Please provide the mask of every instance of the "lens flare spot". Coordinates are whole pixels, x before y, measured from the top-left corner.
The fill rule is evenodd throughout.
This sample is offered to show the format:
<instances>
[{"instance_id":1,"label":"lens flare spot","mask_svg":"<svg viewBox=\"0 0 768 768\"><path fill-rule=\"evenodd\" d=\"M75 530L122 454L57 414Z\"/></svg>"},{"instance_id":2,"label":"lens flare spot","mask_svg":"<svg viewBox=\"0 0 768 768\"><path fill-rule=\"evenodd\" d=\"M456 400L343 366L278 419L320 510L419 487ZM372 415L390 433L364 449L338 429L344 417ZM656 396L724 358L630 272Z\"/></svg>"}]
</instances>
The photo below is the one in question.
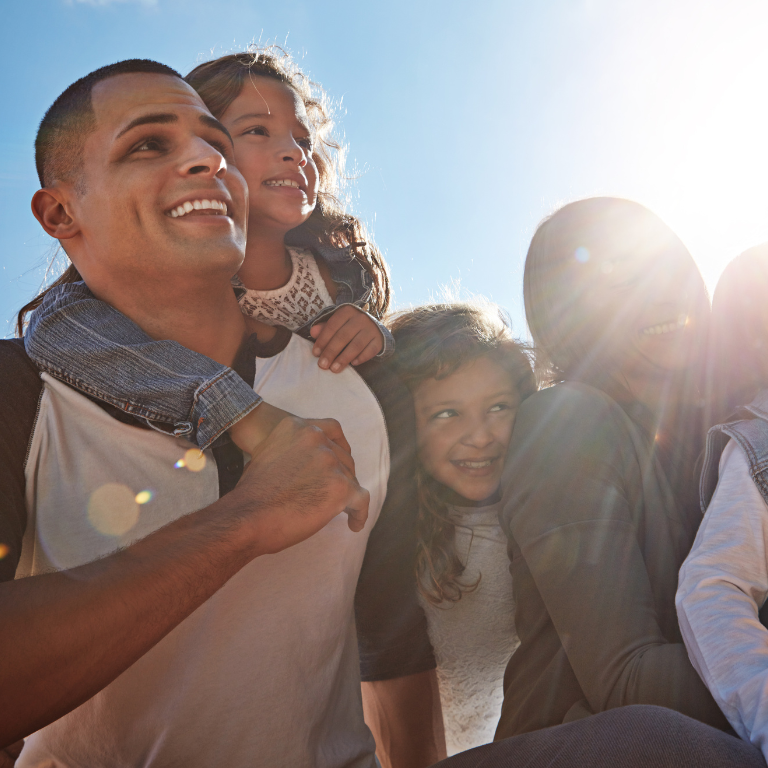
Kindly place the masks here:
<instances>
[{"instance_id":1,"label":"lens flare spot","mask_svg":"<svg viewBox=\"0 0 768 768\"><path fill-rule=\"evenodd\" d=\"M5 544L0 544L0 559L1 559L5 558L8 554L10 550L10 548Z\"/></svg>"},{"instance_id":2,"label":"lens flare spot","mask_svg":"<svg viewBox=\"0 0 768 768\"><path fill-rule=\"evenodd\" d=\"M90 498L87 511L89 520L96 530L105 535L112 536L120 536L128 532L137 523L139 516L139 505L134 494L127 486L116 483L108 483L95 490Z\"/></svg>"},{"instance_id":3,"label":"lens flare spot","mask_svg":"<svg viewBox=\"0 0 768 768\"><path fill-rule=\"evenodd\" d=\"M186 464L185 460L183 458L174 463L174 467L179 468L183 468L187 465Z\"/></svg>"},{"instance_id":4,"label":"lens flare spot","mask_svg":"<svg viewBox=\"0 0 768 768\"><path fill-rule=\"evenodd\" d=\"M584 247L578 247L575 251L574 255L577 261L581 263L585 263L589 261L590 255L588 250Z\"/></svg>"},{"instance_id":5,"label":"lens flare spot","mask_svg":"<svg viewBox=\"0 0 768 768\"><path fill-rule=\"evenodd\" d=\"M185 454L183 460L187 469L193 472L198 472L204 469L207 460L205 455L200 449L189 449Z\"/></svg>"},{"instance_id":6,"label":"lens flare spot","mask_svg":"<svg viewBox=\"0 0 768 768\"><path fill-rule=\"evenodd\" d=\"M142 505L149 502L153 497L153 492L147 489L140 492L135 496L135 500L137 504Z\"/></svg>"}]
</instances>

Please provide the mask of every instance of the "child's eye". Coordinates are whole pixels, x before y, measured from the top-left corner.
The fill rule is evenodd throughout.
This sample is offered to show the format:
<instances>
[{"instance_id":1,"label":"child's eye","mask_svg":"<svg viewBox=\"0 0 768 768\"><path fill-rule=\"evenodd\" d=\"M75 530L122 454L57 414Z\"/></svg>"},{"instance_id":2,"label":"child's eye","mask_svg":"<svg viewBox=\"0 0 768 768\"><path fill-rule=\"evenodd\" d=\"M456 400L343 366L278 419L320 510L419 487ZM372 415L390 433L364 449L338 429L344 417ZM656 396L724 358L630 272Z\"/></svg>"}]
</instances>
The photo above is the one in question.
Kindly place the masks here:
<instances>
[{"instance_id":1,"label":"child's eye","mask_svg":"<svg viewBox=\"0 0 768 768\"><path fill-rule=\"evenodd\" d=\"M267 130L264 126L253 126L243 132L243 135L257 135L268 136L269 134Z\"/></svg>"},{"instance_id":2,"label":"child's eye","mask_svg":"<svg viewBox=\"0 0 768 768\"><path fill-rule=\"evenodd\" d=\"M312 137L311 136L296 139L298 145L310 152L312 151L314 144Z\"/></svg>"},{"instance_id":3,"label":"child's eye","mask_svg":"<svg viewBox=\"0 0 768 768\"><path fill-rule=\"evenodd\" d=\"M498 412L502 411L509 410L511 406L507 403L502 402L492 405L488 412Z\"/></svg>"},{"instance_id":4,"label":"child's eye","mask_svg":"<svg viewBox=\"0 0 768 768\"><path fill-rule=\"evenodd\" d=\"M446 409L436 413L431 416L431 419L446 419L457 415L456 411L452 409Z\"/></svg>"}]
</instances>

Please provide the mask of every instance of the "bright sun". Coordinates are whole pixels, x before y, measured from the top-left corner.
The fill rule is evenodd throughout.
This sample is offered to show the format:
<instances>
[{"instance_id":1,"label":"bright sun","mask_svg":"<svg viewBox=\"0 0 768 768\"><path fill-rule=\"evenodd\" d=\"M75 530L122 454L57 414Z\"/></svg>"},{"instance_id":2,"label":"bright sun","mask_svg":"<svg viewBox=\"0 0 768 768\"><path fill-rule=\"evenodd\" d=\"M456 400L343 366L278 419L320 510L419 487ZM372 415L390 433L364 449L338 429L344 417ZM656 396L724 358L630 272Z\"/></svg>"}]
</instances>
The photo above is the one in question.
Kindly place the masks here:
<instances>
[{"instance_id":1,"label":"bright sun","mask_svg":"<svg viewBox=\"0 0 768 768\"><path fill-rule=\"evenodd\" d=\"M664 32L675 37L674 58L663 63L665 67L674 66L674 77L657 70L651 82L656 93L644 95L659 108L649 113L645 124L637 128L646 137L641 152L638 196L674 228L693 252L711 291L726 263L744 249L768 240L768 49L763 42L768 23L768 3L761 2L751 5L723 27L722 14L729 5L721 5L717 14L690 15L672 20Z\"/></svg>"}]
</instances>

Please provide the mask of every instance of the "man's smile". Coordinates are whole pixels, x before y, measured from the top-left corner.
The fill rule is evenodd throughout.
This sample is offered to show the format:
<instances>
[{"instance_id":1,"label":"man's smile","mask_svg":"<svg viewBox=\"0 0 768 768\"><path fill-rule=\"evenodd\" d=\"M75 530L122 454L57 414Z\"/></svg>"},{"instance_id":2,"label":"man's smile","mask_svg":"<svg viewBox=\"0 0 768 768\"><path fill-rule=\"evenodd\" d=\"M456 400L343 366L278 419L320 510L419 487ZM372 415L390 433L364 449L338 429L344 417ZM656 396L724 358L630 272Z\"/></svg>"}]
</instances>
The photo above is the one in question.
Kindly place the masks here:
<instances>
[{"instance_id":1,"label":"man's smile","mask_svg":"<svg viewBox=\"0 0 768 768\"><path fill-rule=\"evenodd\" d=\"M191 213L199 213L205 215L219 215L228 216L227 204L223 201L204 199L195 199L186 201L169 211L167 215L175 218L184 216Z\"/></svg>"}]
</instances>

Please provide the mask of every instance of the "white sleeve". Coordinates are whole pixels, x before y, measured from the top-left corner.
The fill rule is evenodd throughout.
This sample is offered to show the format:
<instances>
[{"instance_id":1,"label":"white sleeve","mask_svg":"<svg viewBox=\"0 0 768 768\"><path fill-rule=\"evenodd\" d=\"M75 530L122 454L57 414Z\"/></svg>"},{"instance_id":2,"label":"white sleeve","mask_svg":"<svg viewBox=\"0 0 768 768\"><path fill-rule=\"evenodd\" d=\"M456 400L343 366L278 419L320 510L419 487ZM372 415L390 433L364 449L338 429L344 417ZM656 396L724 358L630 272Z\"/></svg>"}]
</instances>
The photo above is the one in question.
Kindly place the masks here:
<instances>
[{"instance_id":1,"label":"white sleeve","mask_svg":"<svg viewBox=\"0 0 768 768\"><path fill-rule=\"evenodd\" d=\"M691 661L736 732L759 748L768 760L768 630L759 622L758 613L768 594L768 508L751 477L746 457L742 449L731 440L722 454L718 484L691 551L681 569L676 602L680 626Z\"/></svg>"}]
</instances>

